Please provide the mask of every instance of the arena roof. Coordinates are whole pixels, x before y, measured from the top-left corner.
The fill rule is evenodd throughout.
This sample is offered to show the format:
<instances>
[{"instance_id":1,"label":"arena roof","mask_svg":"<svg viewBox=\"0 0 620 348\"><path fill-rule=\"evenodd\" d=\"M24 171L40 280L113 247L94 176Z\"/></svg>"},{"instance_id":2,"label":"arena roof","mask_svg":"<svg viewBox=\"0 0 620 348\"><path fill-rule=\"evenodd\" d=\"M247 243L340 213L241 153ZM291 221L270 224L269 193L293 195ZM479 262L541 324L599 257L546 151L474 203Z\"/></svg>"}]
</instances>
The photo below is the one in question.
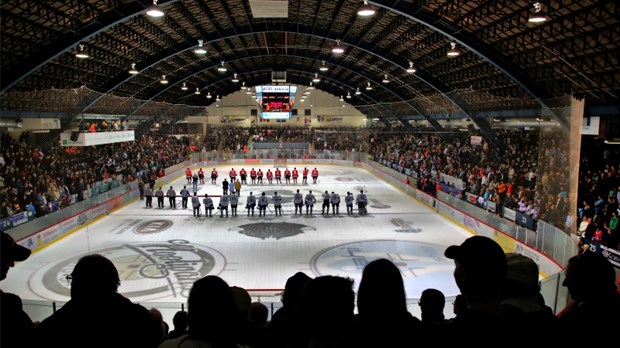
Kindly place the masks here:
<instances>
[{"instance_id":1,"label":"arena roof","mask_svg":"<svg viewBox=\"0 0 620 348\"><path fill-rule=\"evenodd\" d=\"M620 72L619 55L620 29L617 6L613 0L540 1L547 21L534 25L527 20L535 11L533 1L517 0L429 0L367 1L377 11L373 16L363 17L356 13L364 2L348 0L162 0L155 3L166 15L157 19L145 14L154 1L125 1L75 0L65 1L7 0L0 3L3 110L12 109L6 98L17 98L21 92L86 88L103 96L128 97L139 100L205 107L215 101L205 94L225 96L239 90L242 83L248 86L270 83L273 71L285 71L288 83L308 85L316 73L322 80L314 86L336 96L355 95L347 101L373 117L457 114L479 122L478 115L490 111L540 109L556 98L575 96L585 99L589 106L617 107L620 93ZM76 105L74 112L86 112L100 97L93 97L89 102ZM194 53L200 39L207 51L203 56ZM454 58L446 56L453 45L461 54ZM345 50L335 55L331 49L339 43ZM75 58L81 49L89 55L87 59ZM405 71L412 64L416 69L415 74ZM129 74L133 63L138 74ZM159 83L164 74L168 84ZM371 92L364 89L368 84L374 87ZM241 82L231 81L235 73ZM227 72L217 71L223 64ZM327 71L318 70L325 64Z\"/></svg>"}]
</instances>

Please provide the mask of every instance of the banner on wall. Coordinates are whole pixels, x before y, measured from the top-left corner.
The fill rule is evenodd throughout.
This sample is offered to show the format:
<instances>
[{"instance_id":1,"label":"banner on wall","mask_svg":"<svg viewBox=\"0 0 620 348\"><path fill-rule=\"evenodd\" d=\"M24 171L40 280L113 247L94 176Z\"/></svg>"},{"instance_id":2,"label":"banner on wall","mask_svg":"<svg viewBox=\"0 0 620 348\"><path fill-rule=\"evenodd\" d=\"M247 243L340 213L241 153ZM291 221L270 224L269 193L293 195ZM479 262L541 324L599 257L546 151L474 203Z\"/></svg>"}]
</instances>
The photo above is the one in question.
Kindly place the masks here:
<instances>
[{"instance_id":1,"label":"banner on wall","mask_svg":"<svg viewBox=\"0 0 620 348\"><path fill-rule=\"evenodd\" d=\"M310 116L304 116L304 125L306 126L310 126L312 122L312 117Z\"/></svg>"},{"instance_id":2,"label":"banner on wall","mask_svg":"<svg viewBox=\"0 0 620 348\"><path fill-rule=\"evenodd\" d=\"M481 145L482 143L482 136L472 136L471 135L470 140L471 145Z\"/></svg>"},{"instance_id":3,"label":"banner on wall","mask_svg":"<svg viewBox=\"0 0 620 348\"><path fill-rule=\"evenodd\" d=\"M317 121L320 122L338 122L342 121L343 118L339 116L329 116L317 115Z\"/></svg>"}]
</instances>

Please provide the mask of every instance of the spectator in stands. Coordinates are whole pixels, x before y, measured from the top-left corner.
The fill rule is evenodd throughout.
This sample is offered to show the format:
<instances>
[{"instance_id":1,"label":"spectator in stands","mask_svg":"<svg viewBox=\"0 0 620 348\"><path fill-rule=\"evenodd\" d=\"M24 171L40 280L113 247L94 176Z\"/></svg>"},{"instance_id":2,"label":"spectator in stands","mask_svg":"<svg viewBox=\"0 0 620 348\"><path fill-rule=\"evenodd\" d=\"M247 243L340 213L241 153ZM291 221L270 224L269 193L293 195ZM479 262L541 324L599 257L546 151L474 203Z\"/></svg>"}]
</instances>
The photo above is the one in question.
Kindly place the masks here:
<instances>
[{"instance_id":1,"label":"spectator in stands","mask_svg":"<svg viewBox=\"0 0 620 348\"><path fill-rule=\"evenodd\" d=\"M449 341L459 340L474 343L478 338L470 336L470 332L485 326L485 331L493 332L500 337L508 328L504 326L501 321L500 303L502 292L502 287L506 274L506 257L502 249L493 239L482 236L474 236L467 239L459 246L453 245L446 249L445 256L454 260L455 264L454 278L467 303L467 309L451 322L441 327L445 335L441 336Z\"/></svg>"},{"instance_id":2,"label":"spectator in stands","mask_svg":"<svg viewBox=\"0 0 620 348\"><path fill-rule=\"evenodd\" d=\"M175 348L184 346L191 347L236 347L234 335L238 321L238 309L231 289L226 282L217 276L209 275L194 282L188 298L188 334L172 339L165 340L159 347L164 348Z\"/></svg>"},{"instance_id":3,"label":"spectator in stands","mask_svg":"<svg viewBox=\"0 0 620 348\"><path fill-rule=\"evenodd\" d=\"M401 272L395 264L386 259L377 259L366 265L363 272L358 291L357 304L359 314L353 336L353 346L360 347L401 347L410 345L412 337L420 331L420 320L407 311L405 290Z\"/></svg>"},{"instance_id":4,"label":"spectator in stands","mask_svg":"<svg viewBox=\"0 0 620 348\"><path fill-rule=\"evenodd\" d=\"M515 253L506 253L507 266L506 277L503 285L501 306L503 318L509 322L509 326L513 327L526 341L533 340L541 341L541 339L557 339L549 336L540 337L537 330L543 330L554 333L557 328L557 319L551 308L545 305L544 300L540 292L538 265L530 257Z\"/></svg>"},{"instance_id":5,"label":"spectator in stands","mask_svg":"<svg viewBox=\"0 0 620 348\"><path fill-rule=\"evenodd\" d=\"M173 330L169 331L167 339L173 339L184 335L188 333L187 331L188 321L188 314L185 310L180 310L175 313L172 320L173 324Z\"/></svg>"},{"instance_id":6,"label":"spectator in stands","mask_svg":"<svg viewBox=\"0 0 620 348\"><path fill-rule=\"evenodd\" d=\"M244 347L248 346L255 348L271 348L269 334L269 332L266 327L258 324L249 319L249 314L251 303L251 298L247 290L237 286L233 286L231 289L237 305L239 318L235 332L235 340L238 345Z\"/></svg>"},{"instance_id":7,"label":"spectator in stands","mask_svg":"<svg viewBox=\"0 0 620 348\"><path fill-rule=\"evenodd\" d=\"M269 311L266 305L261 302L253 302L250 304L249 315L249 319L255 323L261 326L266 327L268 321Z\"/></svg>"},{"instance_id":8,"label":"spectator in stands","mask_svg":"<svg viewBox=\"0 0 620 348\"><path fill-rule=\"evenodd\" d=\"M36 328L38 341L40 346L71 347L110 347L122 345L128 347L155 347L159 344L161 336L161 327L143 306L135 304L117 292L120 282L118 271L112 262L103 256L96 254L85 256L79 259L68 279L71 283L71 299L53 314L41 322Z\"/></svg>"},{"instance_id":9,"label":"spectator in stands","mask_svg":"<svg viewBox=\"0 0 620 348\"><path fill-rule=\"evenodd\" d=\"M32 340L35 328L33 323L28 314L24 312L21 298L17 295L10 293L6 293L0 290L0 347L34 347ZM0 280L4 280L7 276L10 268L14 267L15 262L26 260L31 254L30 250L16 243L14 239L8 234L4 232L0 232L1 237L0 244L1 249L0 260L0 271L1 275Z\"/></svg>"},{"instance_id":10,"label":"spectator in stands","mask_svg":"<svg viewBox=\"0 0 620 348\"><path fill-rule=\"evenodd\" d=\"M421 311L421 321L423 326L429 328L434 329L434 327L442 325L446 323L444 312L445 304L445 295L440 290L429 288L423 291L419 300L419 304Z\"/></svg>"},{"instance_id":11,"label":"spectator in stands","mask_svg":"<svg viewBox=\"0 0 620 348\"><path fill-rule=\"evenodd\" d=\"M615 283L616 277L613 265L601 254L590 251L586 251L581 254L570 258L565 269L565 278L562 284L569 290L571 302L558 316L563 329L567 332L572 332L576 333L583 332L584 328L594 329L604 327L620 327L620 319L618 315L620 311L620 296ZM574 338L579 338L575 334Z\"/></svg>"},{"instance_id":12,"label":"spectator in stands","mask_svg":"<svg viewBox=\"0 0 620 348\"><path fill-rule=\"evenodd\" d=\"M287 279L282 297L282 307L277 310L273 315L269 326L272 331L274 342L274 347L300 347L307 343L302 334L302 328L297 314L297 310L301 294L304 288L311 280L309 276L302 272L298 272Z\"/></svg>"},{"instance_id":13,"label":"spectator in stands","mask_svg":"<svg viewBox=\"0 0 620 348\"><path fill-rule=\"evenodd\" d=\"M352 279L335 276L320 276L310 281L303 289L297 310L304 336L308 339L308 347L323 348L346 346L349 342L354 316L355 298Z\"/></svg>"}]
</instances>

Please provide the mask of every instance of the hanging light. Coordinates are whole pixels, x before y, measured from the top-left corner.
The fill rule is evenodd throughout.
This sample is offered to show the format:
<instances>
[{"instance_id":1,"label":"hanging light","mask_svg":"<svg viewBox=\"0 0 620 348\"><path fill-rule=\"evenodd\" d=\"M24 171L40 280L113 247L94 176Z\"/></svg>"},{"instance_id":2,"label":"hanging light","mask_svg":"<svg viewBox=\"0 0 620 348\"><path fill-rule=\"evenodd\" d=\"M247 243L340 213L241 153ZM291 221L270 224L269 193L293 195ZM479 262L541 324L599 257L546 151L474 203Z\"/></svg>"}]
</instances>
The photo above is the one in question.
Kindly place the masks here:
<instances>
[{"instance_id":1,"label":"hanging light","mask_svg":"<svg viewBox=\"0 0 620 348\"><path fill-rule=\"evenodd\" d=\"M224 61L221 61L221 66L220 66L216 69L221 72L226 72L227 70L227 69L224 65Z\"/></svg>"},{"instance_id":2,"label":"hanging light","mask_svg":"<svg viewBox=\"0 0 620 348\"><path fill-rule=\"evenodd\" d=\"M216 101L220 101L220 97L218 94L216 97Z\"/></svg>"},{"instance_id":3,"label":"hanging light","mask_svg":"<svg viewBox=\"0 0 620 348\"><path fill-rule=\"evenodd\" d=\"M162 75L162 79L160 81L161 84L169 84L167 83L170 81L166 80L166 76L164 75Z\"/></svg>"},{"instance_id":4,"label":"hanging light","mask_svg":"<svg viewBox=\"0 0 620 348\"><path fill-rule=\"evenodd\" d=\"M200 95L200 91L199 88L196 88L194 94L196 95Z\"/></svg>"},{"instance_id":5,"label":"hanging light","mask_svg":"<svg viewBox=\"0 0 620 348\"><path fill-rule=\"evenodd\" d=\"M416 72L416 68L414 67L414 63L410 61L409 63L409 67L406 70L407 73L414 73Z\"/></svg>"},{"instance_id":6,"label":"hanging light","mask_svg":"<svg viewBox=\"0 0 620 348\"><path fill-rule=\"evenodd\" d=\"M204 41L202 40L198 40L198 45L195 49L194 47L194 53L199 55L203 55L207 53L207 50L204 48L203 43Z\"/></svg>"},{"instance_id":7,"label":"hanging light","mask_svg":"<svg viewBox=\"0 0 620 348\"><path fill-rule=\"evenodd\" d=\"M157 0L153 0L153 5L148 8L146 12L150 17L152 17L156 18L164 16L164 12L157 6Z\"/></svg>"},{"instance_id":8,"label":"hanging light","mask_svg":"<svg viewBox=\"0 0 620 348\"><path fill-rule=\"evenodd\" d=\"M382 82L387 84L387 83L391 82L390 81L387 74L385 74L383 79Z\"/></svg>"},{"instance_id":9,"label":"hanging light","mask_svg":"<svg viewBox=\"0 0 620 348\"><path fill-rule=\"evenodd\" d=\"M547 18L543 9L543 5L539 2L535 2L533 5L534 11L534 13L529 17L528 22L535 23L540 23L544 22L548 19Z\"/></svg>"},{"instance_id":10,"label":"hanging light","mask_svg":"<svg viewBox=\"0 0 620 348\"><path fill-rule=\"evenodd\" d=\"M129 71L128 70L129 74L135 75L139 73L137 69L136 68L136 63L132 63L131 66L130 70Z\"/></svg>"},{"instance_id":11,"label":"hanging light","mask_svg":"<svg viewBox=\"0 0 620 348\"><path fill-rule=\"evenodd\" d=\"M322 66L318 69L323 72L328 71L328 67L325 65L326 63L324 59L322 62Z\"/></svg>"},{"instance_id":12,"label":"hanging light","mask_svg":"<svg viewBox=\"0 0 620 348\"><path fill-rule=\"evenodd\" d=\"M318 73L315 73L315 75L312 81L312 82L316 83L320 82L320 78L318 77Z\"/></svg>"},{"instance_id":13,"label":"hanging light","mask_svg":"<svg viewBox=\"0 0 620 348\"><path fill-rule=\"evenodd\" d=\"M367 0L364 0L364 1L363 5L359 8L357 13L359 16L366 17L374 15L376 11L375 11L374 7L373 7L369 5Z\"/></svg>"},{"instance_id":14,"label":"hanging light","mask_svg":"<svg viewBox=\"0 0 620 348\"><path fill-rule=\"evenodd\" d=\"M350 92L348 92L346 98L349 99L351 98L351 96Z\"/></svg>"},{"instance_id":15,"label":"hanging light","mask_svg":"<svg viewBox=\"0 0 620 348\"><path fill-rule=\"evenodd\" d=\"M359 91L359 86L356 90L355 94L358 95L362 94L361 93L360 89Z\"/></svg>"},{"instance_id":16,"label":"hanging light","mask_svg":"<svg viewBox=\"0 0 620 348\"><path fill-rule=\"evenodd\" d=\"M206 96L207 99L211 99L212 97L209 91Z\"/></svg>"},{"instance_id":17,"label":"hanging light","mask_svg":"<svg viewBox=\"0 0 620 348\"><path fill-rule=\"evenodd\" d=\"M245 82L242 82L241 90L242 88L242 90L246 90L247 87L245 86Z\"/></svg>"},{"instance_id":18,"label":"hanging light","mask_svg":"<svg viewBox=\"0 0 620 348\"><path fill-rule=\"evenodd\" d=\"M340 40L336 40L336 45L332 48L332 52L336 54L340 54L344 53L344 47L340 44Z\"/></svg>"},{"instance_id":19,"label":"hanging light","mask_svg":"<svg viewBox=\"0 0 620 348\"><path fill-rule=\"evenodd\" d=\"M371 90L374 88L372 87L370 82L367 82L367 85L365 89L367 90Z\"/></svg>"},{"instance_id":20,"label":"hanging light","mask_svg":"<svg viewBox=\"0 0 620 348\"><path fill-rule=\"evenodd\" d=\"M75 56L80 59L85 59L89 58L89 56L85 51L85 47L83 44L79 44L79 49Z\"/></svg>"},{"instance_id":21,"label":"hanging light","mask_svg":"<svg viewBox=\"0 0 620 348\"><path fill-rule=\"evenodd\" d=\"M339 101L340 99L340 102L343 102L344 100L344 98L341 94Z\"/></svg>"},{"instance_id":22,"label":"hanging light","mask_svg":"<svg viewBox=\"0 0 620 348\"><path fill-rule=\"evenodd\" d=\"M234 73L233 77L231 81L234 83L238 83L239 81L237 73Z\"/></svg>"},{"instance_id":23,"label":"hanging light","mask_svg":"<svg viewBox=\"0 0 620 348\"><path fill-rule=\"evenodd\" d=\"M308 86L307 90L312 90L316 88L314 87L312 82L310 82L309 87Z\"/></svg>"},{"instance_id":24,"label":"hanging light","mask_svg":"<svg viewBox=\"0 0 620 348\"><path fill-rule=\"evenodd\" d=\"M452 58L458 56L460 53L458 49L456 48L456 44L455 42L451 42L450 44L451 48L449 50L448 49L447 56Z\"/></svg>"},{"instance_id":25,"label":"hanging light","mask_svg":"<svg viewBox=\"0 0 620 348\"><path fill-rule=\"evenodd\" d=\"M183 84L181 88L181 90L185 91L189 89L188 88L185 81L184 83L183 81Z\"/></svg>"}]
</instances>

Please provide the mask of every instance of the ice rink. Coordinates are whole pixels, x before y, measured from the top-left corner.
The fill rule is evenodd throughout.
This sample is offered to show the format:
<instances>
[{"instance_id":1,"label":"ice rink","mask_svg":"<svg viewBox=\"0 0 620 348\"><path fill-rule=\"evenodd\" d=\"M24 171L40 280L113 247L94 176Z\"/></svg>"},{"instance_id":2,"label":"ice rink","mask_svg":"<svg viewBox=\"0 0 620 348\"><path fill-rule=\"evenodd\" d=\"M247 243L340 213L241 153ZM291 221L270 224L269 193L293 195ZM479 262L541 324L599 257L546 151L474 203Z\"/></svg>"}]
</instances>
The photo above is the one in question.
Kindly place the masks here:
<instances>
[{"instance_id":1,"label":"ice rink","mask_svg":"<svg viewBox=\"0 0 620 348\"><path fill-rule=\"evenodd\" d=\"M113 260L120 273L122 283L119 291L136 302L160 302L185 303L193 281L208 274L220 275L228 284L246 288L255 296L262 294L276 294L284 288L287 278L300 271L314 277L331 274L352 277L358 283L365 265L376 258L388 258L397 264L401 270L409 298L418 298L425 288L437 288L449 298L459 293L453 279L454 262L442 256L446 246L459 244L471 234L438 214L434 211L366 171L353 167L320 165L318 183L301 184L301 166L299 184L276 184L242 185L238 215L221 218L215 209L213 217L193 217L191 201L186 209L181 208L181 199L177 197L177 209L170 209L167 197L161 210L153 200L153 208L147 208L143 200L136 200L104 217L92 222L33 255L10 271L2 286L3 291L19 294L24 300L68 301L70 285L66 279L79 258L85 254L100 253ZM275 190L283 196L283 216L274 216L271 202L266 217L259 217L257 208L253 217L246 216L245 203L250 190L257 198L263 191L270 198ZM368 214L360 217L355 206L353 215L347 216L344 198L348 191L357 196L361 189L366 192L369 200ZM213 167L205 168L205 184L199 185L198 195L222 195L221 182L231 169L231 165L217 167L219 174L217 185L212 184L208 176ZM293 196L297 189L305 196L311 189L317 200L312 214L294 215ZM321 215L321 192L338 192L341 196L340 215ZM192 187L183 176L162 186L165 192L172 185L178 194L185 184L191 192ZM263 171L274 170L273 166L259 165ZM249 173L253 166L243 166Z\"/></svg>"}]
</instances>

